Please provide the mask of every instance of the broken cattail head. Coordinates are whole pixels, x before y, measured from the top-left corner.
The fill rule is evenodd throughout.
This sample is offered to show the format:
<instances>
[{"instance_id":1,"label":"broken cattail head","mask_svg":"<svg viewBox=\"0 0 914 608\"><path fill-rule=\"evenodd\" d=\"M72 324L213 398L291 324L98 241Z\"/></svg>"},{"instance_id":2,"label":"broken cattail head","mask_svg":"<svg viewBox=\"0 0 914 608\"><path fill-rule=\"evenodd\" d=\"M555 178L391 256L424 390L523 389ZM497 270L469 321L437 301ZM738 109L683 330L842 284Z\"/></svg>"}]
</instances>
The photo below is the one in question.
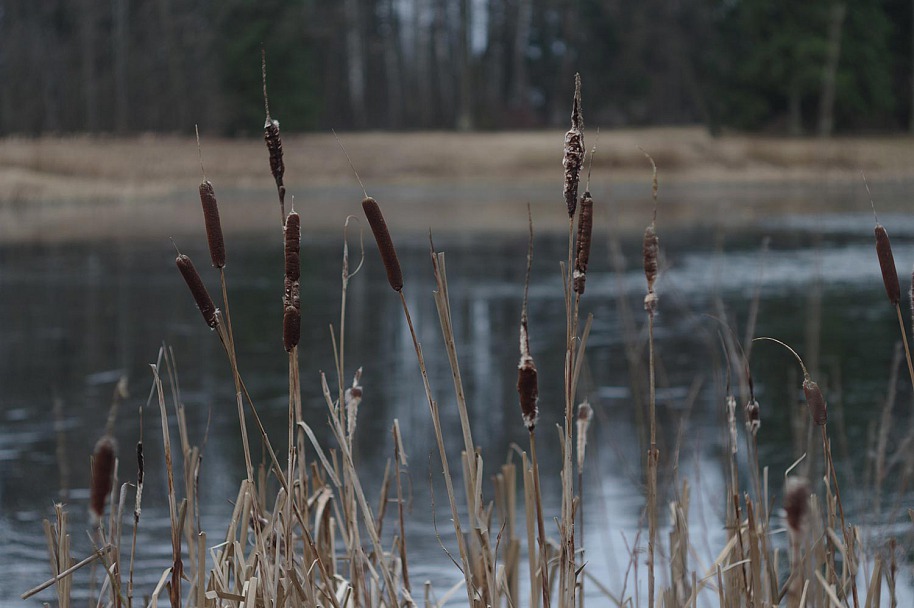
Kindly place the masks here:
<instances>
[{"instance_id":1,"label":"broken cattail head","mask_svg":"<svg viewBox=\"0 0 914 608\"><path fill-rule=\"evenodd\" d=\"M287 352L291 352L298 344L300 339L301 319L299 309L293 306L286 306L284 311L283 322L283 341L284 347Z\"/></svg>"},{"instance_id":2,"label":"broken cattail head","mask_svg":"<svg viewBox=\"0 0 914 608\"><path fill-rule=\"evenodd\" d=\"M200 276L189 257L183 254L179 254L176 259L176 265L181 273L205 321L209 327L214 329L218 325L217 310Z\"/></svg>"},{"instance_id":3,"label":"broken cattail head","mask_svg":"<svg viewBox=\"0 0 914 608\"><path fill-rule=\"evenodd\" d=\"M886 230L881 224L877 224L875 228L876 248L877 255L887 295L892 305L898 305L901 296L898 276L889 238Z\"/></svg>"},{"instance_id":4,"label":"broken cattail head","mask_svg":"<svg viewBox=\"0 0 914 608\"><path fill-rule=\"evenodd\" d=\"M386 270L390 286L399 293L403 287L403 279L397 254L390 235L389 230L378 203L371 197L366 197L362 202L363 210L367 218L378 247L381 258Z\"/></svg>"},{"instance_id":5,"label":"broken cattail head","mask_svg":"<svg viewBox=\"0 0 914 608\"><path fill-rule=\"evenodd\" d=\"M784 500L784 507L788 528L791 534L798 537L802 532L806 522L809 511L809 505L810 491L808 483L804 478L793 477L789 477L786 482Z\"/></svg>"},{"instance_id":6,"label":"broken cattail head","mask_svg":"<svg viewBox=\"0 0 914 608\"><path fill-rule=\"evenodd\" d=\"M585 292L586 275L591 246L593 222L593 200L589 192L585 192L581 200L578 222L577 247L573 277L573 291L579 295Z\"/></svg>"},{"instance_id":7,"label":"broken cattail head","mask_svg":"<svg viewBox=\"0 0 914 608\"><path fill-rule=\"evenodd\" d=\"M270 168L278 189L281 202L285 201L284 200L285 189L283 183L284 167L283 154L283 150L278 121L268 117L264 126L264 139L268 148Z\"/></svg>"},{"instance_id":8,"label":"broken cattail head","mask_svg":"<svg viewBox=\"0 0 914 608\"><path fill-rule=\"evenodd\" d=\"M518 378L517 387L524 424L531 433L534 431L538 418L538 373L532 357L528 355L522 357L518 369Z\"/></svg>"},{"instance_id":9,"label":"broken cattail head","mask_svg":"<svg viewBox=\"0 0 914 608\"><path fill-rule=\"evenodd\" d=\"M805 397L812 419L817 426L824 426L827 422L827 405L821 390L817 383L806 377L802 385Z\"/></svg>"},{"instance_id":10,"label":"broken cattail head","mask_svg":"<svg viewBox=\"0 0 914 608\"><path fill-rule=\"evenodd\" d=\"M297 212L293 211L289 213L286 219L284 234L285 274L286 278L292 281L298 281L300 278L300 217Z\"/></svg>"},{"instance_id":11,"label":"broken cattail head","mask_svg":"<svg viewBox=\"0 0 914 608\"><path fill-rule=\"evenodd\" d=\"M583 138L583 121L581 109L581 85L580 76L576 74L575 79L575 89L571 119L571 129L565 134L563 163L564 171L564 183L563 192L569 217L573 217L576 209L577 201L577 196L581 170L585 154Z\"/></svg>"},{"instance_id":12,"label":"broken cattail head","mask_svg":"<svg viewBox=\"0 0 914 608\"><path fill-rule=\"evenodd\" d=\"M644 304L646 310L652 313L656 310L657 298L654 292L654 286L658 273L659 240L655 228L653 221L645 230L643 242L643 265L648 288L648 292L645 298Z\"/></svg>"},{"instance_id":13,"label":"broken cattail head","mask_svg":"<svg viewBox=\"0 0 914 608\"><path fill-rule=\"evenodd\" d=\"M106 434L98 440L93 451L91 473L90 502L90 513L96 521L103 517L108 497L112 489L115 465L117 446L116 442L111 436Z\"/></svg>"},{"instance_id":14,"label":"broken cattail head","mask_svg":"<svg viewBox=\"0 0 914 608\"><path fill-rule=\"evenodd\" d=\"M199 187L199 192L203 211L205 228L213 267L224 268L226 261L226 254L217 201L212 183L204 180Z\"/></svg>"},{"instance_id":15,"label":"broken cattail head","mask_svg":"<svg viewBox=\"0 0 914 608\"><path fill-rule=\"evenodd\" d=\"M747 431L752 435L756 436L760 427L760 408L756 399L750 398L745 407Z\"/></svg>"},{"instance_id":16,"label":"broken cattail head","mask_svg":"<svg viewBox=\"0 0 914 608\"><path fill-rule=\"evenodd\" d=\"M577 432L577 462L579 471L583 470L587 441L587 434L593 415L593 410L589 402L585 400L578 407L576 422Z\"/></svg>"},{"instance_id":17,"label":"broken cattail head","mask_svg":"<svg viewBox=\"0 0 914 608\"><path fill-rule=\"evenodd\" d=\"M363 389L360 383L362 368L359 368L355 373L351 387L347 388L344 394L344 402L346 410L347 424L348 433L351 435L355 431L358 412L358 408L361 402L363 394Z\"/></svg>"}]
</instances>

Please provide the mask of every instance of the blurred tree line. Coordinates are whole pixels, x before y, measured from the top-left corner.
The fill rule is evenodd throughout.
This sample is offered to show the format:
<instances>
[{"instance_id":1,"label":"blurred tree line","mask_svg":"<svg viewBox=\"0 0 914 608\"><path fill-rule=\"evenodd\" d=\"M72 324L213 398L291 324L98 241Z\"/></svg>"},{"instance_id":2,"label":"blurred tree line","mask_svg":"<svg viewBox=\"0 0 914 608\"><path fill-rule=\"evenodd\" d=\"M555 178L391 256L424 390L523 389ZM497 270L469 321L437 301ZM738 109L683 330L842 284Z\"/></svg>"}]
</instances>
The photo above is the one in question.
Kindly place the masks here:
<instances>
[{"instance_id":1,"label":"blurred tree line","mask_svg":"<svg viewBox=\"0 0 914 608\"><path fill-rule=\"evenodd\" d=\"M479 129L540 127L567 123L574 71L583 73L585 117L593 125L705 124L714 133L725 127L795 134L914 128L912 0L0 0L0 133L83 132L190 132L195 121L208 131L233 135L259 132L263 122L260 62L261 43L266 48L271 109L286 130L338 128Z\"/></svg>"}]
</instances>

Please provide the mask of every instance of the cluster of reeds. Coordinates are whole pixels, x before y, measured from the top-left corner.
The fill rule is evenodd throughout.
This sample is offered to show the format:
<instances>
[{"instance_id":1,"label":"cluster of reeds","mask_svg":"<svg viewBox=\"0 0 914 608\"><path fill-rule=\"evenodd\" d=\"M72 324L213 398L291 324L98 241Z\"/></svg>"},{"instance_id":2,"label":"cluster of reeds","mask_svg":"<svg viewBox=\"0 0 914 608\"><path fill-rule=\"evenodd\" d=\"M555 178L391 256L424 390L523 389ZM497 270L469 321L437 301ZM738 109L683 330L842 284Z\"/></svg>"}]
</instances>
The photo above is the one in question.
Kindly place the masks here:
<instances>
[{"instance_id":1,"label":"cluster of reeds","mask_svg":"<svg viewBox=\"0 0 914 608\"><path fill-rule=\"evenodd\" d=\"M265 141L283 215L282 254L284 260L282 344L288 356L288 430L284 460L274 448L245 385L236 356L226 277L226 253L214 185L204 177L199 190L211 260L219 276L223 308L217 308L191 258L179 253L175 262L207 326L217 335L231 368L246 468L225 533L213 545L201 525L196 491L200 480L201 448L190 444L172 351L163 348L153 369L153 390L161 420L173 557L154 589L136 593L133 576L145 467L142 434L138 443L132 542L129 561L121 553L121 529L130 483L117 490L118 464L113 436L114 414L126 391L119 385L104 436L98 442L93 460L90 508L96 522L96 551L77 563L70 554L70 528L64 507L55 506L55 523L45 522L53 577L23 598L54 585L60 606L70 606L73 572L98 562L103 572L98 604L118 607L168 602L173 608L231 606L317 606L350 607L439 606L461 591L470 607L583 607L585 578L596 605L638 606L641 581L610 591L588 567L583 545L585 457L594 408L578 389L592 317L579 322L594 229L594 201L588 185L578 199L580 175L585 156L580 77L576 77L570 128L565 137L563 199L569 219L568 258L561 264L566 315L566 340L562 371L536 368L527 299L533 256L533 219L528 210L529 239L520 315L517 389L522 423L529 433L529 454L518 447L521 471L512 458L485 471L481 448L474 442L450 306L445 254L429 244L435 303L452 378L463 443L459 463L450 463L439 408L404 291L405 282L392 235L378 202L366 193L362 205L391 288L399 299L412 341L438 449L458 555L450 557L463 576L460 584L437 598L427 581L421 591L410 577L403 482L408 459L398 421L392 421L392 452L374 509L365 493L354 448L359 406L365 394L361 369L346 364L346 314L348 285L363 263L350 272L348 218L344 227L339 327L331 327L335 378L319 375L334 447L323 446L302 415L298 354L301 326L301 216L294 210L285 215L282 146L277 122L269 115L264 66ZM711 564L698 564L689 528L690 486L684 481L669 500L669 543L661 541L660 433L656 412L654 327L659 308L656 289L661 263L656 224L659 183L653 158L652 215L643 237L645 336L627 350L636 388L646 382L648 389L644 468L648 606L695 606L701 599L724 606L877 606L885 579L891 594L897 571L877 555L868 576L860 578L867 565L860 528L846 524L828 432L826 399L797 352L779 340L799 361L810 423L820 428L825 469L820 485L809 470L803 478L786 470L782 501L788 535L787 567L779 540L767 468L759 469L760 406L755 397L749 365L752 326L742 360L736 356L738 342L727 333L728 489L725 497L727 541ZM563 386L564 423L561 428L561 508L559 513L544 513L536 442L540 380ZM900 292L885 228L876 225L877 251L890 299L901 321ZM745 434L738 432L736 397L731 390L730 369L734 358L744 372L748 393L744 406ZM254 422L264 460L255 469L247 424ZM750 488L741 489L741 442L748 455ZM383 534L388 504L396 504L395 532ZM170 429L176 423L180 436L180 463L171 448ZM647 374L635 369L647 346ZM638 564L641 547L633 547L630 564ZM622 325L638 328L632 315Z\"/></svg>"}]
</instances>

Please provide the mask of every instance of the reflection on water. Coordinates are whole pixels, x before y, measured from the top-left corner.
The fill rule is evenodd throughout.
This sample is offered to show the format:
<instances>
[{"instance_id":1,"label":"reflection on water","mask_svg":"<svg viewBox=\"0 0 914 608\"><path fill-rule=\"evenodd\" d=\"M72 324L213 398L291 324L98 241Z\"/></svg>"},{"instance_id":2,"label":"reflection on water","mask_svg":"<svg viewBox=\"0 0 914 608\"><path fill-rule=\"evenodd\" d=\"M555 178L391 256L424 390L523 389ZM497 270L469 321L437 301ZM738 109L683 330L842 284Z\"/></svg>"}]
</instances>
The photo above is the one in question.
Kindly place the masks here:
<instances>
[{"instance_id":1,"label":"reflection on water","mask_svg":"<svg viewBox=\"0 0 914 608\"><path fill-rule=\"evenodd\" d=\"M52 503L66 493L77 554L84 555L89 454L104 425L115 381L124 372L131 378L131 397L121 409L115 432L121 446L121 480L133 478L132 447L144 430L147 470L137 578L141 589L151 589L169 560L168 519L157 409L144 408L151 380L150 367L163 340L174 349L192 443L205 444L200 495L203 528L218 539L244 472L230 373L215 336L204 326L173 264L171 245L144 246L112 241L88 246L29 246L0 250L0 568L0 604L14 604L18 594L49 576L41 520L50 515ZM815 226L774 223L721 239L704 233L661 235L666 267L658 286L661 299L656 335L663 453L679 452L678 467L667 471L665 491L672 494L686 476L693 486L692 537L704 565L723 547L722 388L725 381L715 319L725 314L743 328L756 289L760 296L757 335L777 336L806 353L829 392L845 501L851 516L876 538L885 531L868 518L866 442L886 391L898 323L885 300L873 249L870 216L831 218L820 233ZM581 388L596 408L585 503L588 570L619 590L642 514L641 459L643 376L629 364L645 359L639 241L622 241L621 272L614 271L605 237L596 240L582 309L595 315ZM430 579L441 592L460 577L435 540L427 472L430 461L440 529L445 544L451 539L431 426L409 334L374 250L368 252L364 269L350 284L346 328L346 376L362 365L365 396L359 414L357 456L371 492L376 490L391 452L390 426L399 419L410 461L412 499L407 534L413 579ZM490 472L527 441L516 400L517 331L526 247L524 236L437 242L447 254L452 312L474 435ZM282 255L278 238L229 242L228 281L241 370L275 444L285 438L287 361L280 339ZM553 425L561 419L561 384L565 321L558 266L566 251L561 238L537 239L530 307L531 346L541 375L541 465L546 508L558 513L560 460ZM330 327L339 328L340 240L305 241L303 251L301 370L305 415L323 443L329 442L318 372L333 370ZM761 463L771 468L772 494L778 494L780 474L803 450L791 429L790 412L800 405L799 380L791 357L771 344L756 344L753 359L755 386L762 408ZM450 373L431 294L433 282L424 243L401 243L407 297L427 359L431 382L455 457L461 446ZM882 218L892 232L898 262L914 260L913 225L894 231L891 218ZM896 426L906 426L911 390L900 382ZM181 244L202 268L209 256L194 243ZM763 263L760 248L764 235L773 237ZM218 277L209 269L203 275L215 293ZM901 597L910 597L910 574L904 574ZM64 450L66 467L58 467L57 448ZM57 434L53 404L60 404ZM890 490L884 509L895 500Z\"/></svg>"}]
</instances>

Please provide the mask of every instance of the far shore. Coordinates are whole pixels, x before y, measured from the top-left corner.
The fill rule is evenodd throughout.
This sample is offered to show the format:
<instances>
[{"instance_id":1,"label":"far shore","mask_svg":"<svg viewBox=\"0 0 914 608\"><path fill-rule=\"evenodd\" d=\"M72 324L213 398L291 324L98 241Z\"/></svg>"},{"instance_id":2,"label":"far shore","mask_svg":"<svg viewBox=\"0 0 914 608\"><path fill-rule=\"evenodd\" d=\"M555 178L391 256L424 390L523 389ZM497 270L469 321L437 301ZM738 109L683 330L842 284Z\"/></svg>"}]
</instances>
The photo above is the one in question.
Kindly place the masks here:
<instances>
[{"instance_id":1,"label":"far shore","mask_svg":"<svg viewBox=\"0 0 914 608\"><path fill-rule=\"evenodd\" d=\"M585 133L587 149L598 144L589 185L597 205L597 227L633 231L642 228L650 219L650 165L638 147L650 152L659 168L661 221L678 226L738 226L776 215L869 212L869 202L860 172L865 172L880 212L908 211L914 188L914 136L791 139L741 135L712 138L701 128L649 128ZM143 136L126 138L77 136L0 139L0 243L59 242L123 237L149 239L200 234L202 226L197 189L203 173L193 137ZM562 131L467 133L432 132L402 133L372 132L339 135L369 194L380 201L393 233L526 231L526 205L530 203L538 230L561 231L568 228L562 200ZM307 235L341 229L347 215L360 215L361 187L332 134L284 134L288 211L293 197ZM261 139L230 140L202 135L205 177L214 183L226 234L254 234L279 228L280 211L264 145ZM581 190L588 178L586 165Z\"/></svg>"}]
</instances>

